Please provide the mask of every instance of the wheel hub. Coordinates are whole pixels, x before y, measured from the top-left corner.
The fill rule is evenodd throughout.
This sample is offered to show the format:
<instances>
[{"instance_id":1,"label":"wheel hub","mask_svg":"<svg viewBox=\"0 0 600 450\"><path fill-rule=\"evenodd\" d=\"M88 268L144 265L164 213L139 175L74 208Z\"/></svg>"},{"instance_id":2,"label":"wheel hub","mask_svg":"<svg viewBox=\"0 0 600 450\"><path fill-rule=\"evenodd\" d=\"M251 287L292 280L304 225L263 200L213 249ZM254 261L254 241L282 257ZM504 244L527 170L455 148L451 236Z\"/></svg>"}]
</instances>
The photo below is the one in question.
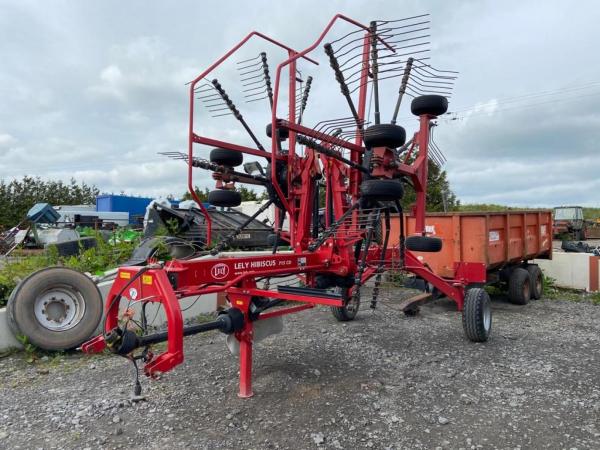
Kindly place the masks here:
<instances>
[{"instance_id":1,"label":"wheel hub","mask_svg":"<svg viewBox=\"0 0 600 450\"><path fill-rule=\"evenodd\" d=\"M34 311L35 317L39 324L45 328L54 331L63 331L71 328L78 324L81 320L85 311L85 303L82 294L70 287L63 286L59 287L53 287L40 294L36 299L34 305Z\"/></svg>"}]
</instances>

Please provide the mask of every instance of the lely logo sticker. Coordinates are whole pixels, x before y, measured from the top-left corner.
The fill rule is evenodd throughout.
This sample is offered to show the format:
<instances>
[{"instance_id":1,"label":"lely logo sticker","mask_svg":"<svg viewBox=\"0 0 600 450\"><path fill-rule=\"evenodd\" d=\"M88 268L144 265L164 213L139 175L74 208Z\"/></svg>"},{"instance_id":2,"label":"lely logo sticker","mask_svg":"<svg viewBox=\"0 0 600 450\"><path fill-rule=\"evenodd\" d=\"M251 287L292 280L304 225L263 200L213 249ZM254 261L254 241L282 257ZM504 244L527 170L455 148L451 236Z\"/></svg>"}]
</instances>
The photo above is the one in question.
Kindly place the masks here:
<instances>
[{"instance_id":1,"label":"lely logo sticker","mask_svg":"<svg viewBox=\"0 0 600 450\"><path fill-rule=\"evenodd\" d=\"M222 263L217 264L211 268L211 274L213 278L218 279L222 279L226 277L229 273L229 268L226 264Z\"/></svg>"}]
</instances>

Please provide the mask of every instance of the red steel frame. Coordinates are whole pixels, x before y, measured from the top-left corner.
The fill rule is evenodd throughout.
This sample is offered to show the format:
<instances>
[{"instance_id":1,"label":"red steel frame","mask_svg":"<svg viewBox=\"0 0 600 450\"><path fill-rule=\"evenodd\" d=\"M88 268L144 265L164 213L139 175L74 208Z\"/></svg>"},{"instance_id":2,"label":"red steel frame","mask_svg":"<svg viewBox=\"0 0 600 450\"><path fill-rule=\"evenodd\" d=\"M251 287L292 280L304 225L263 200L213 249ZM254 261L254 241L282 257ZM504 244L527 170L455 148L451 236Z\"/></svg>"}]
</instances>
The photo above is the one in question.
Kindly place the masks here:
<instances>
[{"instance_id":1,"label":"red steel frame","mask_svg":"<svg viewBox=\"0 0 600 450\"><path fill-rule=\"evenodd\" d=\"M136 297L149 302L160 302L166 312L168 331L168 345L166 351L147 362L144 368L146 375L153 376L171 369L183 361L183 321L179 301L183 297L197 296L224 291L231 306L243 311L245 319L243 328L234 334L240 344L240 370L239 395L246 398L252 395L251 375L252 371L253 323L248 312L253 297L273 298L298 302L299 306L287 307L262 313L257 320L298 312L319 305L344 306L343 300L280 292L258 287L257 278L281 275L304 275L306 283L311 284L317 272L344 276L355 273L357 268L353 246L361 237L340 232L314 251L309 251L311 218L312 184L306 181L318 168L316 152L306 147L303 159L296 154L296 132L317 140L324 145L335 145L348 149L352 162L361 163L364 149L360 135L352 142L320 133L295 122L296 63L300 59L319 64L308 56L322 41L337 20L343 20L365 30L364 46L358 108L359 119L364 121L369 67L368 51L370 40L369 28L339 13L329 23L316 41L303 51L298 52L261 33L253 31L190 83L190 97L188 189L191 195L200 206L207 222L207 242L211 242L211 219L194 190L192 161L194 143L220 147L270 159L273 185L289 218L289 237L293 252L244 257L218 257L213 259L175 260L157 268L121 267L106 300L105 333L118 326L119 302L114 300L124 288L135 289ZM198 135L194 131L194 101L196 84L229 58L255 35L287 51L288 58L277 66L274 87L271 153ZM469 283L485 283L485 269L484 265L458 263L456 280L443 279L432 272L411 251L403 250L403 269L423 278L456 302L458 309L462 311L465 288ZM424 115L419 118L420 126L414 140L418 145L417 159L410 165L397 162L383 171L383 176L402 174L410 177L417 193L415 210L417 234L425 235L425 195L427 179L427 154L431 116ZM347 194L358 201L361 172L321 153L323 171L332 185L333 216L337 219L349 208ZM277 112L282 72L287 66L289 73L289 107L287 120L278 119ZM289 170L287 197L277 180L276 165L277 160L287 160ZM289 149L287 155L278 153L277 128L289 129ZM100 352L107 346L102 335L81 346L85 352ZM377 261L381 258L381 246L373 245L368 251L368 261ZM392 260L398 260L401 252L397 246L389 249L386 255L388 267ZM368 267L363 274L363 283L376 273L377 262ZM297 187L290 183L292 177L299 177L303 182ZM375 153L386 154L386 148L375 148ZM345 177L350 180L348 188L343 181ZM145 273L136 277L141 269Z\"/></svg>"}]
</instances>

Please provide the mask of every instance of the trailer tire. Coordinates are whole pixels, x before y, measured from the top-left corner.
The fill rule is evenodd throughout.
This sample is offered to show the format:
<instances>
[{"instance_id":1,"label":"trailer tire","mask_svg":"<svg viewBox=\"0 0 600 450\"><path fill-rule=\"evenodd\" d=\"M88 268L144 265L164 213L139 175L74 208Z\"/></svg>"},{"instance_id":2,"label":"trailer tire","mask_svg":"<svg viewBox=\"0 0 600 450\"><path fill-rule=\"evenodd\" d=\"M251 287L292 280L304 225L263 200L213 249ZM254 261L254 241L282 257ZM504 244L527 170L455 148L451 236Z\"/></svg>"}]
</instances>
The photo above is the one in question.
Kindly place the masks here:
<instances>
[{"instance_id":1,"label":"trailer tire","mask_svg":"<svg viewBox=\"0 0 600 450\"><path fill-rule=\"evenodd\" d=\"M374 179L370 180L367 180L361 183L360 187L361 197L367 199L381 201L389 201L400 200L403 196L404 193L402 184L399 180L385 179Z\"/></svg>"},{"instance_id":2,"label":"trailer tire","mask_svg":"<svg viewBox=\"0 0 600 450\"><path fill-rule=\"evenodd\" d=\"M404 128L398 125L392 124L377 124L369 127L365 130L363 139L366 147L370 148L375 147L385 147L396 148L404 145L406 138L406 132Z\"/></svg>"},{"instance_id":3,"label":"trailer tire","mask_svg":"<svg viewBox=\"0 0 600 450\"><path fill-rule=\"evenodd\" d=\"M544 283L543 278L543 274L541 270L538 266L534 264L526 265L526 270L528 271L530 279L530 284L531 298L536 300L542 298Z\"/></svg>"},{"instance_id":4,"label":"trailer tire","mask_svg":"<svg viewBox=\"0 0 600 450\"><path fill-rule=\"evenodd\" d=\"M437 252L441 251L443 243L441 239L436 237L424 236L408 236L405 241L405 248L411 251L424 252Z\"/></svg>"},{"instance_id":5,"label":"trailer tire","mask_svg":"<svg viewBox=\"0 0 600 450\"><path fill-rule=\"evenodd\" d=\"M448 101L446 97L439 95L423 95L413 99L411 103L411 112L415 115L420 116L425 114L435 116L439 116L447 112L448 106Z\"/></svg>"},{"instance_id":6,"label":"trailer tire","mask_svg":"<svg viewBox=\"0 0 600 450\"><path fill-rule=\"evenodd\" d=\"M241 165L243 162L243 153L233 150L226 149L220 148L214 148L210 153L210 161L215 164L228 167L235 167Z\"/></svg>"},{"instance_id":7,"label":"trailer tire","mask_svg":"<svg viewBox=\"0 0 600 450\"><path fill-rule=\"evenodd\" d=\"M513 270L509 277L508 286L508 298L511 303L521 305L526 305L531 297L531 285L529 272L525 269L518 267Z\"/></svg>"},{"instance_id":8,"label":"trailer tire","mask_svg":"<svg viewBox=\"0 0 600 450\"><path fill-rule=\"evenodd\" d=\"M239 192L231 190L217 189L209 192L208 197L208 202L213 205L219 207L232 207L239 206L242 200Z\"/></svg>"},{"instance_id":9,"label":"trailer tire","mask_svg":"<svg viewBox=\"0 0 600 450\"><path fill-rule=\"evenodd\" d=\"M486 291L482 288L472 288L467 290L464 301L462 316L463 329L467 338L473 342L487 342L491 331L492 321L491 303L490 298Z\"/></svg>"},{"instance_id":10,"label":"trailer tire","mask_svg":"<svg viewBox=\"0 0 600 450\"><path fill-rule=\"evenodd\" d=\"M50 267L35 272L21 281L13 291L8 301L7 307L8 323L14 334L26 336L29 342L42 349L51 351L66 350L77 347L92 335L97 328L102 317L103 307L102 297L95 283L87 276L72 269L61 267ZM53 311L48 311L50 305Z\"/></svg>"}]
</instances>

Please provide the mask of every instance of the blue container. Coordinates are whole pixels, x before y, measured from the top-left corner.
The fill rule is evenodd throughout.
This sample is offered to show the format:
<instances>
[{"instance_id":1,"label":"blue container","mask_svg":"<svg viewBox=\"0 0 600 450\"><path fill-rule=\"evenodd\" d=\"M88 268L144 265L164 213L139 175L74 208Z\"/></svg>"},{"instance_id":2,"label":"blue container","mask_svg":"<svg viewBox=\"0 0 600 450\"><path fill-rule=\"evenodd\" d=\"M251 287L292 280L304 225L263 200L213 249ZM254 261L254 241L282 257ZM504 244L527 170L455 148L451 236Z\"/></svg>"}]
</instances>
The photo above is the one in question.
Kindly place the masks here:
<instances>
[{"instance_id":1,"label":"blue container","mask_svg":"<svg viewBox=\"0 0 600 450\"><path fill-rule=\"evenodd\" d=\"M96 199L96 210L99 212L129 212L130 223L134 223L136 220L136 216L143 216L148 205L152 200L153 198L135 197L120 195L99 195Z\"/></svg>"},{"instance_id":2,"label":"blue container","mask_svg":"<svg viewBox=\"0 0 600 450\"><path fill-rule=\"evenodd\" d=\"M60 214L48 203L37 203L29 210L27 214L27 218L30 222L35 223L55 223L60 218Z\"/></svg>"}]
</instances>

